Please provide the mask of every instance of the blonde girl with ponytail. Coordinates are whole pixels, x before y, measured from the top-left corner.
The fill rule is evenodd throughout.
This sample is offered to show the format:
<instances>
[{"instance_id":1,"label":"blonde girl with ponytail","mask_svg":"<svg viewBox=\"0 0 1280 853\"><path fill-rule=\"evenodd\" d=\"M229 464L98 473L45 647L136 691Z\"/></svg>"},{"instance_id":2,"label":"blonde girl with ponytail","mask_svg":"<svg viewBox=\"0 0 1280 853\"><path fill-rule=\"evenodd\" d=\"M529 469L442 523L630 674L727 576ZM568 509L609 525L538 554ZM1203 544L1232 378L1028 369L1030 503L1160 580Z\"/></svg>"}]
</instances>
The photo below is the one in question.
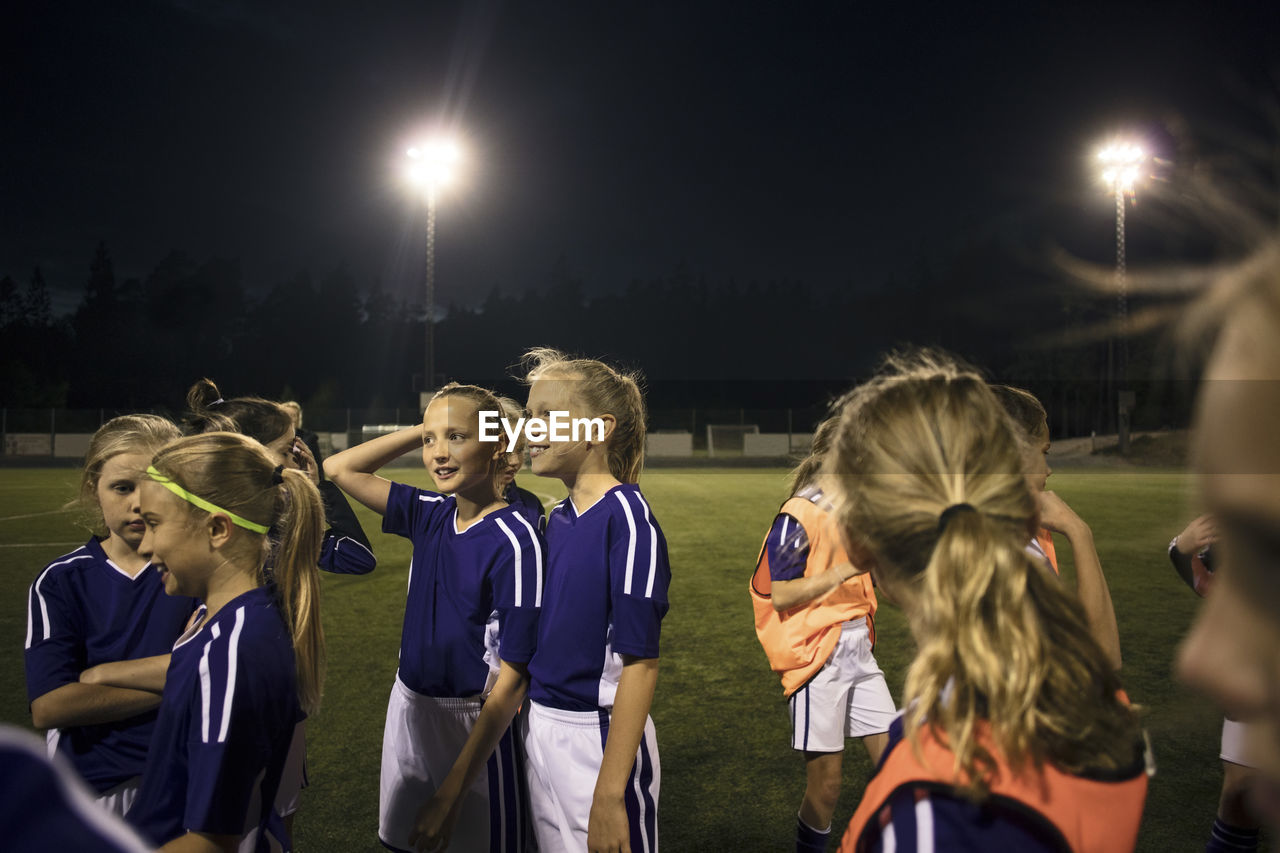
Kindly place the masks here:
<instances>
[{"instance_id":1,"label":"blonde girl with ponytail","mask_svg":"<svg viewBox=\"0 0 1280 853\"><path fill-rule=\"evenodd\" d=\"M256 441L240 435L215 432L174 441L153 458L142 486L141 512L146 528L140 550L158 570L167 594L190 596L202 602L195 622L173 647L156 729L138 797L127 819L154 843L167 850L266 850L269 834L288 847L288 839L273 805L297 722L318 710L324 677L324 641L320 618L320 585L317 562L325 524L318 490L304 472L279 466ZM274 566L269 577L264 568L270 549L268 530L275 535Z\"/></svg>"},{"instance_id":2,"label":"blonde girl with ponytail","mask_svg":"<svg viewBox=\"0 0 1280 853\"><path fill-rule=\"evenodd\" d=\"M531 705L525 724L526 773L537 844L543 850L656 850L658 846L658 806L661 775L655 729L649 714L658 675L660 626L667 609L671 569L661 528L637 484L643 464L646 429L644 400L636 377L593 359L572 358L551 348L538 348L525 354L529 416L550 424L556 417L594 421L585 433L559 440L546 431L529 439L532 472L563 481L569 495L549 512L546 525L548 565L536 650L529 665Z\"/></svg>"},{"instance_id":3,"label":"blonde girl with ponytail","mask_svg":"<svg viewBox=\"0 0 1280 853\"><path fill-rule=\"evenodd\" d=\"M845 835L841 850L887 850L904 832L931 833L937 850L1133 850L1146 792L1143 739L1136 715L1125 699L1113 666L1090 630L1079 601L1032 561L1024 546L1040 525L1035 502L1023 474L1018 436L983 378L941 354L923 353L890 360L881 374L846 397L826 472L838 488L837 511L850 553L902 607L920 649L907 675L903 716L891 726L888 750Z\"/></svg>"}]
</instances>

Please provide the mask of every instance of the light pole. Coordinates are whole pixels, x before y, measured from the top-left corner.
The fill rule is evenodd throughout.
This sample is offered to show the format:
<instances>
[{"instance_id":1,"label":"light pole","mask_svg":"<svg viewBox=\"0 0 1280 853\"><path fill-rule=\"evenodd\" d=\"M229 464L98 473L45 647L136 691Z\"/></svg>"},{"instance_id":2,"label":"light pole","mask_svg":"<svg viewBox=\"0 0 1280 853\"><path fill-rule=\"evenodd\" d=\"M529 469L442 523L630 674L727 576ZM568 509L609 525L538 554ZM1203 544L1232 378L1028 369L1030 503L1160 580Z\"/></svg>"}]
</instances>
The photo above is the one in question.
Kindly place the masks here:
<instances>
[{"instance_id":1,"label":"light pole","mask_svg":"<svg viewBox=\"0 0 1280 853\"><path fill-rule=\"evenodd\" d=\"M1130 414L1135 401L1133 392L1127 388L1128 336L1125 219L1127 200L1135 197L1136 188L1147 154L1140 145L1130 142L1112 142L1098 152L1102 181L1114 195L1116 216L1116 292L1117 332L1112 337L1111 349L1115 352L1109 353L1108 383L1116 392L1118 441L1120 454L1127 454L1129 447L1129 426ZM1116 337L1119 337L1119 347L1115 346Z\"/></svg>"},{"instance_id":2,"label":"light pole","mask_svg":"<svg viewBox=\"0 0 1280 853\"><path fill-rule=\"evenodd\" d=\"M406 152L410 162L406 171L407 180L424 192L427 205L426 311L425 342L425 359L422 390L424 394L433 390L435 381L434 347L435 257L435 225L437 197L441 188L451 180L459 155L456 145L448 140L433 140L424 144L410 147Z\"/></svg>"}]
</instances>

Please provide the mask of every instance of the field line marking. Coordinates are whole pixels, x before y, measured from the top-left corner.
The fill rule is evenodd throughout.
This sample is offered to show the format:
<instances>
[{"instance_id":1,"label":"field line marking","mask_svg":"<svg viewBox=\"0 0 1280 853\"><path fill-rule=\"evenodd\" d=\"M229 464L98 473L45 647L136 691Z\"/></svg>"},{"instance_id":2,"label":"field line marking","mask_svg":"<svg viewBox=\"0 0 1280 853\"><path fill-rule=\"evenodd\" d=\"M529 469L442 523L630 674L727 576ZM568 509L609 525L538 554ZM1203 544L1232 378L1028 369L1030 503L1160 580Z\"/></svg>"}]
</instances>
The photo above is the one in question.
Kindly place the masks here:
<instances>
[{"instance_id":1,"label":"field line marking","mask_svg":"<svg viewBox=\"0 0 1280 853\"><path fill-rule=\"evenodd\" d=\"M0 517L0 522L27 519L64 513L71 511L66 509L56 509L56 510L27 514L3 517Z\"/></svg>"},{"instance_id":2,"label":"field line marking","mask_svg":"<svg viewBox=\"0 0 1280 853\"><path fill-rule=\"evenodd\" d=\"M51 542L29 543L6 543L0 544L0 548L14 548L37 547L66 547L83 544L82 542Z\"/></svg>"}]
</instances>

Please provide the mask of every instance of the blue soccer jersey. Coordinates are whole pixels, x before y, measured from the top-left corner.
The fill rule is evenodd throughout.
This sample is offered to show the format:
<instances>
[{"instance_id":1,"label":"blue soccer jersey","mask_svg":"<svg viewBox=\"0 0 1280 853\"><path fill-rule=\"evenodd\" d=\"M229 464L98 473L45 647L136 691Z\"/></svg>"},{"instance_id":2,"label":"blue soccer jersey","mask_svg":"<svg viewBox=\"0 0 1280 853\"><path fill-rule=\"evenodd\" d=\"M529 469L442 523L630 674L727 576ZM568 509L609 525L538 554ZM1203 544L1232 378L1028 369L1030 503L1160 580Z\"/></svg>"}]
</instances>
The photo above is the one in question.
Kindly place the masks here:
<instances>
[{"instance_id":1,"label":"blue soccer jersey","mask_svg":"<svg viewBox=\"0 0 1280 853\"><path fill-rule=\"evenodd\" d=\"M158 573L148 565L132 578L108 558L97 539L91 539L86 545L53 561L42 571L29 589L28 622L24 657L29 702L65 684L78 682L81 671L97 664L167 654L196 606L192 598L166 596ZM100 793L142 773L157 712L153 711L115 722L57 730L56 751L65 756L88 783Z\"/></svg>"},{"instance_id":2,"label":"blue soccer jersey","mask_svg":"<svg viewBox=\"0 0 1280 853\"><path fill-rule=\"evenodd\" d=\"M516 507L509 506L492 512L459 533L455 498L392 482L382 530L411 539L413 547L399 664L399 677L412 691L432 697L470 697L483 695L502 659L516 664L530 661L535 647L542 594L545 548L539 532Z\"/></svg>"},{"instance_id":3,"label":"blue soccer jersey","mask_svg":"<svg viewBox=\"0 0 1280 853\"><path fill-rule=\"evenodd\" d=\"M503 496L508 503L515 508L537 529L541 532L545 531L545 515L541 500L533 493L517 486L513 481L507 488Z\"/></svg>"},{"instance_id":4,"label":"blue soccer jersey","mask_svg":"<svg viewBox=\"0 0 1280 853\"><path fill-rule=\"evenodd\" d=\"M625 484L613 488L596 503L580 514L568 498L552 509L547 521L548 573L536 653L530 664L530 698L541 704L569 711L607 710L612 707L624 655L646 658L658 658L660 626L667 609L670 574L666 542L659 526L637 485Z\"/></svg>"},{"instance_id":5,"label":"blue soccer jersey","mask_svg":"<svg viewBox=\"0 0 1280 853\"><path fill-rule=\"evenodd\" d=\"M224 605L215 616L185 634L174 647L156 728L139 792L126 818L157 846L190 831L239 836L267 827L296 724L303 716L298 700L295 659L291 637L275 599L274 588L267 586L248 591ZM257 850L267 850L267 839L259 832Z\"/></svg>"},{"instance_id":6,"label":"blue soccer jersey","mask_svg":"<svg viewBox=\"0 0 1280 853\"><path fill-rule=\"evenodd\" d=\"M66 762L56 755L52 762L45 756L45 744L34 735L8 726L0 726L0 835L10 853L33 853L37 851L94 851L98 853L141 853L151 849L127 824L92 799L90 792Z\"/></svg>"}]
</instances>

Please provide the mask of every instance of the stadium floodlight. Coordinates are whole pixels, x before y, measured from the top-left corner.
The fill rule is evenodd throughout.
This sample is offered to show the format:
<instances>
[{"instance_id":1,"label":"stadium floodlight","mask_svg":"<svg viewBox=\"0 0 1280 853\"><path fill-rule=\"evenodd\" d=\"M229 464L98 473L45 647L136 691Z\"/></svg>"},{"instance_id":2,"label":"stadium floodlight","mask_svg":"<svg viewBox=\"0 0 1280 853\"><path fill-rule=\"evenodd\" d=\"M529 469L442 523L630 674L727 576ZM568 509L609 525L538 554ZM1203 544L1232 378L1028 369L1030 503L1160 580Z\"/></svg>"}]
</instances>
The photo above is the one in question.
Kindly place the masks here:
<instances>
[{"instance_id":1,"label":"stadium floodlight","mask_svg":"<svg viewBox=\"0 0 1280 853\"><path fill-rule=\"evenodd\" d=\"M1128 453L1128 420L1132 397L1124 388L1115 386L1117 375L1121 387L1125 384L1127 376L1128 344L1125 218L1127 200L1136 198L1136 189L1149 156L1142 145L1130 140L1115 140L1100 148L1097 154L1101 180L1114 197L1115 205L1117 326L1118 350L1109 359L1109 381L1117 391L1117 429L1121 454Z\"/></svg>"},{"instance_id":2,"label":"stadium floodlight","mask_svg":"<svg viewBox=\"0 0 1280 853\"><path fill-rule=\"evenodd\" d=\"M435 226L436 208L439 191L453 180L461 155L457 143L447 139L434 139L408 148L406 154L409 161L405 168L405 181L424 191L427 208L426 318L424 377L422 391L427 392L433 390L435 373L434 356Z\"/></svg>"}]
</instances>

